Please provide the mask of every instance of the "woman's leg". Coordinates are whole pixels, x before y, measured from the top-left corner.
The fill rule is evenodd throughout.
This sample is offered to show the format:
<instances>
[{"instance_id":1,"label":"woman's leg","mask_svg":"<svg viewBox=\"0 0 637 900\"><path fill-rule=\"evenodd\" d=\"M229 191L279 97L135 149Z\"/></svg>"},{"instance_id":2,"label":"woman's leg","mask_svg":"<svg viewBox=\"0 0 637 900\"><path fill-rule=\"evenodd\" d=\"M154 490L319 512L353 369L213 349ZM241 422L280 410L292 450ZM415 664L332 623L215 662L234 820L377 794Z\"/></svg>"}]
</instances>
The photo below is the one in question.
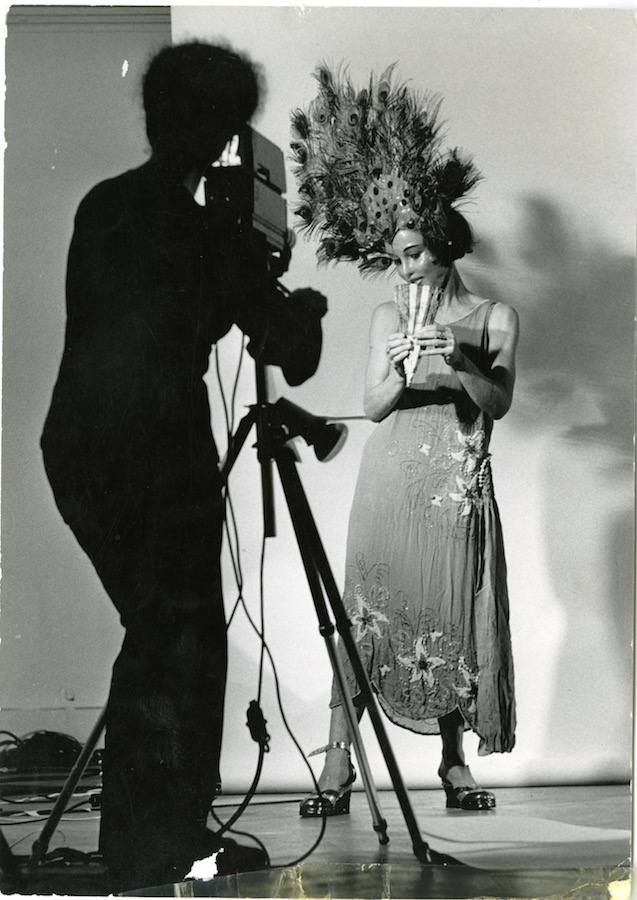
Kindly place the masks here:
<instances>
[{"instance_id":1,"label":"woman's leg","mask_svg":"<svg viewBox=\"0 0 637 900\"><path fill-rule=\"evenodd\" d=\"M447 799L447 807L474 811L479 810L493 810L497 804L493 794L478 787L465 761L463 747L464 721L460 712L457 708L450 714L439 719L443 747L442 758L438 773L442 780Z\"/></svg>"},{"instance_id":2,"label":"woman's leg","mask_svg":"<svg viewBox=\"0 0 637 900\"><path fill-rule=\"evenodd\" d=\"M329 748L326 753L324 766L318 781L321 790L331 790L338 791L347 780L350 775L350 754L344 748ZM351 744L351 736L343 705L332 707L329 734L329 744L337 743L344 744L349 748ZM363 707L355 701L354 705L358 721L362 717Z\"/></svg>"},{"instance_id":3,"label":"woman's leg","mask_svg":"<svg viewBox=\"0 0 637 900\"><path fill-rule=\"evenodd\" d=\"M466 765L463 747L463 739L465 727L465 722L460 712L457 708L451 713L438 719L442 741L442 760L438 772L441 779L451 782L454 786L478 787Z\"/></svg>"}]
</instances>

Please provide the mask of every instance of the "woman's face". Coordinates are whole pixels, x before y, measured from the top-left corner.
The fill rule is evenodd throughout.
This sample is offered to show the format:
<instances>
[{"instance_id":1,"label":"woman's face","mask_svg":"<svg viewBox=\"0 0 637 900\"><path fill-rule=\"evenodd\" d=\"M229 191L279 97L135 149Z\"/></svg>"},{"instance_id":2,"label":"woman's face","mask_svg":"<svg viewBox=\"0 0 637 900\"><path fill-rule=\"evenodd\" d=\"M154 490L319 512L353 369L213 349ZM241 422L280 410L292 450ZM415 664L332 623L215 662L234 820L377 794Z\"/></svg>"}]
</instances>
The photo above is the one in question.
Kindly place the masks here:
<instances>
[{"instance_id":1,"label":"woman's face","mask_svg":"<svg viewBox=\"0 0 637 900\"><path fill-rule=\"evenodd\" d=\"M388 251L393 259L400 277L407 282L435 286L441 279L446 271L446 267L437 264L429 251L426 247L421 232L417 230L405 229L400 229L395 235Z\"/></svg>"}]
</instances>

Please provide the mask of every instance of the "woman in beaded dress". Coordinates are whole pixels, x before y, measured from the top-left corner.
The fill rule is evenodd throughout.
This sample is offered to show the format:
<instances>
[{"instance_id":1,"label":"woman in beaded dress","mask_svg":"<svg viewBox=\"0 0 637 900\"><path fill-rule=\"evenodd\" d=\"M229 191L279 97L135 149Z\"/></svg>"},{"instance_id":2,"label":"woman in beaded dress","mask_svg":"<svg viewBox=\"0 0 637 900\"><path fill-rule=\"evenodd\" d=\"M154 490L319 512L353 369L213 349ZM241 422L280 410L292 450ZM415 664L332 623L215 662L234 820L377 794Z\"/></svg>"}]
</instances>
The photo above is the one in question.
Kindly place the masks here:
<instances>
[{"instance_id":1,"label":"woman in beaded dress","mask_svg":"<svg viewBox=\"0 0 637 900\"><path fill-rule=\"evenodd\" d=\"M445 165L464 193L478 180L470 162L454 151L442 158L435 141L435 113L405 88L392 89L388 77L371 83L365 110L347 79L340 85L327 69L321 69L319 99L335 124L347 103L369 121L376 115L374 135L401 102L414 119L429 125L430 137L423 140L421 172L407 171L394 156L378 171L378 155L359 204L353 236L362 268L394 266L403 283L394 289L394 299L377 307L372 318L364 397L365 415L378 424L365 446L349 523L344 600L357 648L383 710L392 722L418 733L442 735L442 758L438 772L450 807L475 810L495 807L495 795L478 787L465 761L463 732L471 728L479 737L479 754L510 751L514 746L515 708L505 556L499 517L492 486L489 445L493 423L509 410L513 393L519 320L511 306L474 296L463 284L454 262L472 250L473 237L466 219L444 199ZM349 757L350 734L335 683L329 739L325 765L319 780L320 793L302 801L302 816L333 815L347 812L355 773ZM306 122L301 121L301 175L313 167L303 158L327 154L311 129L322 109L316 101ZM339 248L333 237L346 233L341 221L337 230L327 216L319 225L328 234L321 247L323 258L352 258L352 246ZM358 685L344 652L343 664L357 712ZM334 198L344 183L328 186L325 177L320 187ZM317 182L300 177L302 199ZM319 208L315 192L310 209L317 221ZM422 186L429 176L430 204ZM385 107L379 103L385 79Z\"/></svg>"}]
</instances>

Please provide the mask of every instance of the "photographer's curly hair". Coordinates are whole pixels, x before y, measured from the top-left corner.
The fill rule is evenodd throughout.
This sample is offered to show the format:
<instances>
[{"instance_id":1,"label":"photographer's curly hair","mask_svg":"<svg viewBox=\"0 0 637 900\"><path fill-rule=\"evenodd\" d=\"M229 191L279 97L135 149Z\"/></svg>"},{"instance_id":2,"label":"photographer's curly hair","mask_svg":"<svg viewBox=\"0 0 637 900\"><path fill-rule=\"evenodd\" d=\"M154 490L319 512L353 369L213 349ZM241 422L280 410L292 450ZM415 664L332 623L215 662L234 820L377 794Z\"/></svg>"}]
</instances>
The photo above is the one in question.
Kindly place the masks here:
<instances>
[{"instance_id":1,"label":"photographer's curly hair","mask_svg":"<svg viewBox=\"0 0 637 900\"><path fill-rule=\"evenodd\" d=\"M248 57L223 44L209 44L198 40L164 47L152 59L143 78L142 84L147 136L153 152L175 162L188 158L198 147L204 134L213 127L238 129L251 119L258 107L263 88L261 71Z\"/></svg>"}]
</instances>

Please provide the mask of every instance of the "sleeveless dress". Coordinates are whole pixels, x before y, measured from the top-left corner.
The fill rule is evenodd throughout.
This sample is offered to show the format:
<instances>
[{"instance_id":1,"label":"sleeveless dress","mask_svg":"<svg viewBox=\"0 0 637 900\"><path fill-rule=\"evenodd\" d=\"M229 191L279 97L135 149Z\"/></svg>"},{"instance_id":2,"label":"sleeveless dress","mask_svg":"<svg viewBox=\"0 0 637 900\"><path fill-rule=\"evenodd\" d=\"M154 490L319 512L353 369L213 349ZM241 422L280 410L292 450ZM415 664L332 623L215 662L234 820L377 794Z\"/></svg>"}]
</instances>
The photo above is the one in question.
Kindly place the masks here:
<instances>
[{"instance_id":1,"label":"sleeveless dress","mask_svg":"<svg viewBox=\"0 0 637 900\"><path fill-rule=\"evenodd\" d=\"M404 391L397 408L376 426L364 449L349 523L344 601L357 647L381 706L391 721L420 734L439 733L438 718L459 709L468 727L480 737L479 753L509 752L515 744L515 708L505 556L499 515L493 492L489 451L492 420L467 396L456 373L438 355L419 359L410 387ZM483 301L464 317L449 324L464 353L486 373L491 365L487 327L493 301ZM356 681L341 640L339 646L352 696L357 694ZM334 683L331 706L341 703ZM399 308L401 327L405 330L404 311Z\"/></svg>"}]
</instances>

